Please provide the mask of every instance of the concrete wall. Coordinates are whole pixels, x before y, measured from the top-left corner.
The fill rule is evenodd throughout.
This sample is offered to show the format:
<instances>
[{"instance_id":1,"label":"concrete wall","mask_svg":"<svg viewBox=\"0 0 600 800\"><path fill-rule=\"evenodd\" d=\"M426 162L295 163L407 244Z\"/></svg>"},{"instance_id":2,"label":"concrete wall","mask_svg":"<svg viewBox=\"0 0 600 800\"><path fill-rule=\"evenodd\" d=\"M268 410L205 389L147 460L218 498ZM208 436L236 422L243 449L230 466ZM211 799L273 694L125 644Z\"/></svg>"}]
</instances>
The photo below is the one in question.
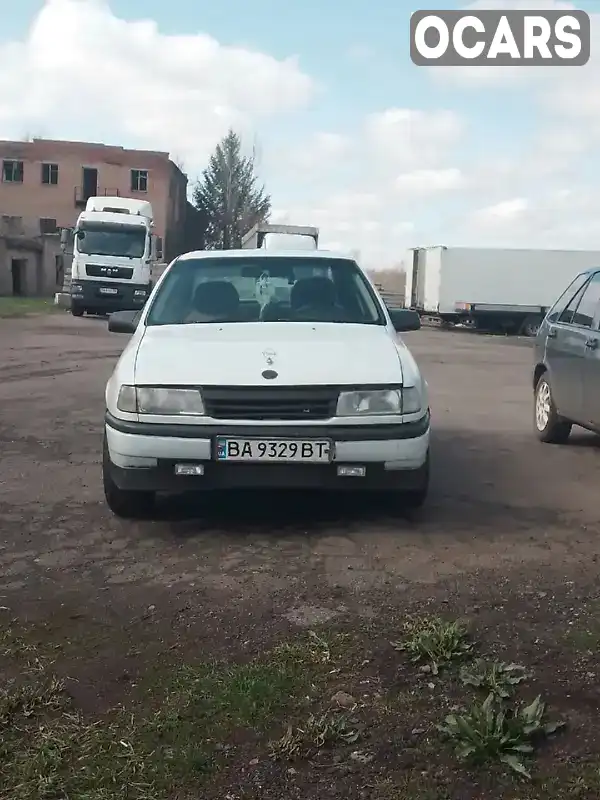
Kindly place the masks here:
<instances>
[{"instance_id":1,"label":"concrete wall","mask_svg":"<svg viewBox=\"0 0 600 800\"><path fill-rule=\"evenodd\" d=\"M15 294L15 288L19 288L21 296L52 296L61 289L64 280L63 267L63 257L60 245L60 235L33 236L26 226L16 218L12 218L0 218L0 296L9 296ZM15 287L13 281L13 267L20 272L20 287Z\"/></svg>"},{"instance_id":2,"label":"concrete wall","mask_svg":"<svg viewBox=\"0 0 600 800\"><path fill-rule=\"evenodd\" d=\"M36 226L39 234L39 219L44 218L56 219L58 227L73 227L82 207L75 202L83 197L83 166L98 169L98 194L139 198L151 201L155 215L155 233L163 239L163 246L168 258L174 257L183 240L187 183L187 178L170 160L167 152L127 150L121 147L100 144L36 139L30 142L0 141L0 162L10 160L23 162L23 183L0 181L0 214L21 217ZM131 173L133 169L148 170L148 192L133 192L131 188ZM44 163L58 165L58 185L46 185L42 183L42 167Z\"/></svg>"}]
</instances>

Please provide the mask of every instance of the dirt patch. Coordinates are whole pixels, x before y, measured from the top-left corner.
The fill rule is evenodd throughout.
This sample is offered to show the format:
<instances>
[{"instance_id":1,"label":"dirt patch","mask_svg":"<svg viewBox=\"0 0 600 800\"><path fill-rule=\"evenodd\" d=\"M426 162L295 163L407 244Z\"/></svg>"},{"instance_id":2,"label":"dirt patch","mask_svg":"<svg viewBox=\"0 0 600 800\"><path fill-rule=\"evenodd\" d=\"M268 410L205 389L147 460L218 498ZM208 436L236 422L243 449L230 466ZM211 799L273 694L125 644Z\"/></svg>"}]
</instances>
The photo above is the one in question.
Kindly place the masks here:
<instances>
[{"instance_id":1,"label":"dirt patch","mask_svg":"<svg viewBox=\"0 0 600 800\"><path fill-rule=\"evenodd\" d=\"M58 315L0 322L0 440L4 448L0 468L0 619L2 626L3 732L1 800L46 800L67 795L71 800L192 800L282 800L340 800L538 800L599 797L598 663L597 440L580 433L564 448L544 447L531 437L530 351L503 340L421 330L409 340L430 384L433 413L433 485L430 503L422 514L400 519L372 498L258 493L167 500L153 522L128 525L109 516L102 498L100 476L104 384L126 339L107 335L106 321ZM456 756L465 739L437 729L452 712L477 727L486 690L507 685L515 694L506 703L531 703L539 694L548 705L539 724L566 721L566 729L546 738L538 734L533 756L506 746L487 734L475 753L484 763L476 767ZM528 781L498 756L521 754L533 778ZM461 650L461 637L445 623L465 620L473 647ZM511 684L511 663L524 667L528 679ZM461 680L461 667L472 662L469 684ZM424 627L423 619L441 618L440 629ZM527 745L522 729L510 746ZM418 620L411 635L404 626L409 618Z\"/></svg>"},{"instance_id":2,"label":"dirt patch","mask_svg":"<svg viewBox=\"0 0 600 800\"><path fill-rule=\"evenodd\" d=\"M204 615L200 606L111 608L110 613L76 613L63 603L63 617L49 621L33 612L26 621L5 611L2 644L5 685L0 711L4 731L3 756L8 783L1 798L43 800L50 788L75 799L181 797L232 798L419 798L525 798L532 799L595 797L600 789L600 725L598 721L597 654L586 637L600 601L597 585L565 584L558 592L554 582L531 591L513 583L473 604L472 592L438 591L395 605L384 595L373 596L368 620L354 608L338 605L336 619L306 627L307 617L288 623L284 607ZM492 690L510 712L525 708L539 696L547 705L541 726L555 721L566 726L549 737L516 733L512 746L500 746L479 720L475 733L484 740L473 763L459 756L470 736L461 732L453 739L439 729L449 715L464 716L470 726ZM532 777L528 780L512 768L513 756ZM534 740L533 754L518 750Z\"/></svg>"}]
</instances>

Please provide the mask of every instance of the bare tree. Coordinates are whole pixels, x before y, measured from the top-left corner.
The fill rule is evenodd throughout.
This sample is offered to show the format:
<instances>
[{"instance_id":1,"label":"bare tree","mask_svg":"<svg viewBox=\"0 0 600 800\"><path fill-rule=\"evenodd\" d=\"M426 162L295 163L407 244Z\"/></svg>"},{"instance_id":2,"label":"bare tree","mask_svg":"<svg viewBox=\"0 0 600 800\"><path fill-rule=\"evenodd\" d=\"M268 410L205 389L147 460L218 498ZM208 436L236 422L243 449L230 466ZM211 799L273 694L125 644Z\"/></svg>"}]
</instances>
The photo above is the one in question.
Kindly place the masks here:
<instances>
[{"instance_id":1,"label":"bare tree","mask_svg":"<svg viewBox=\"0 0 600 800\"><path fill-rule=\"evenodd\" d=\"M185 163L182 157L176 154L174 154L171 159L175 165L184 175L186 174Z\"/></svg>"},{"instance_id":2,"label":"bare tree","mask_svg":"<svg viewBox=\"0 0 600 800\"><path fill-rule=\"evenodd\" d=\"M217 146L194 190L194 204L206 222L205 241L205 249L229 249L241 247L242 236L256 224L267 219L271 209L271 198L265 192L264 186L260 185L255 171L256 161L256 150L249 156L242 155L242 142L239 135L230 130Z\"/></svg>"}]
</instances>

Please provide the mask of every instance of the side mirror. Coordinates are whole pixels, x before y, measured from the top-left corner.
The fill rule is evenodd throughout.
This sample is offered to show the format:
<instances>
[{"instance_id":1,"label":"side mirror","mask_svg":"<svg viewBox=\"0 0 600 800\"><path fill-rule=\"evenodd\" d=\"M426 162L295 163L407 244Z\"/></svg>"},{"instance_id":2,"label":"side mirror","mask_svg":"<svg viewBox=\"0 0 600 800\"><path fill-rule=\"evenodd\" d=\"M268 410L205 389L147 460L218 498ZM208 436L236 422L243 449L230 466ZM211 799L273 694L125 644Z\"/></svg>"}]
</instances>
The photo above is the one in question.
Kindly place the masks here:
<instances>
[{"instance_id":1,"label":"side mirror","mask_svg":"<svg viewBox=\"0 0 600 800\"><path fill-rule=\"evenodd\" d=\"M421 329L421 321L418 312L408 309L395 309L389 311L390 318L393 326L396 332L402 332L415 331Z\"/></svg>"},{"instance_id":2,"label":"side mirror","mask_svg":"<svg viewBox=\"0 0 600 800\"><path fill-rule=\"evenodd\" d=\"M76 233L76 235L77 239L82 240L85 236L85 231L81 230L77 230Z\"/></svg>"},{"instance_id":3,"label":"side mirror","mask_svg":"<svg viewBox=\"0 0 600 800\"><path fill-rule=\"evenodd\" d=\"M108 328L109 332L117 333L132 334L136 331L140 315L140 311L120 311L110 314L108 320Z\"/></svg>"}]
</instances>

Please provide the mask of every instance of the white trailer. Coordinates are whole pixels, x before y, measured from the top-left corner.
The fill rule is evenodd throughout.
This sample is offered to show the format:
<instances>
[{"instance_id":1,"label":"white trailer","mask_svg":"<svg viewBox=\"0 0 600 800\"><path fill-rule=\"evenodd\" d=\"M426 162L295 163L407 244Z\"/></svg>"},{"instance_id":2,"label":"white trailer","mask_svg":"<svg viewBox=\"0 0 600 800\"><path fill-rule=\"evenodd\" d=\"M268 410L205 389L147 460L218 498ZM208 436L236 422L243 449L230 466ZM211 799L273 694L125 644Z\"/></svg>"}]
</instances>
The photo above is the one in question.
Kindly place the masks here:
<instances>
[{"instance_id":1,"label":"white trailer","mask_svg":"<svg viewBox=\"0 0 600 800\"><path fill-rule=\"evenodd\" d=\"M534 336L547 311L577 274L587 268L600 266L600 251L552 250L451 247L436 246L410 249L404 261L406 273L406 306L415 309L422 315L434 317L447 324L467 324L486 330Z\"/></svg>"},{"instance_id":2,"label":"white trailer","mask_svg":"<svg viewBox=\"0 0 600 800\"><path fill-rule=\"evenodd\" d=\"M255 226L242 238L242 249L296 250L313 250L318 248L319 229L311 226L300 226L281 224L260 223Z\"/></svg>"}]
</instances>

